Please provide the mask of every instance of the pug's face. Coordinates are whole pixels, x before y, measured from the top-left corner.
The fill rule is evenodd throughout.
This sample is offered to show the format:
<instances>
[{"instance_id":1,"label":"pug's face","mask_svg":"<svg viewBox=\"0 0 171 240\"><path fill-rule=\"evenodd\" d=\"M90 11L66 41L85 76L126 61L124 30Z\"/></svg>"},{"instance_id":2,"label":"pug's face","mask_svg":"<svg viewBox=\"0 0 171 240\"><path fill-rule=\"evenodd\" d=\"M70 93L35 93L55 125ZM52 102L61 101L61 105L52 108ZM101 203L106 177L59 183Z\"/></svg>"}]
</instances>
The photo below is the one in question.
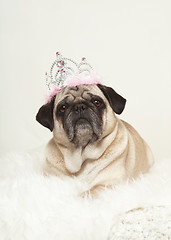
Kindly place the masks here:
<instances>
[{"instance_id":1,"label":"pug's face","mask_svg":"<svg viewBox=\"0 0 171 240\"><path fill-rule=\"evenodd\" d=\"M100 85L80 85L75 87L68 87L64 88L55 96L53 98L50 103L48 103L40 108L36 118L39 123L53 131L54 137L60 141L58 142L73 143L77 147L84 147L97 141L103 136L104 128L107 125L112 123L106 121L111 119L111 114L113 118L115 113L120 114L124 109L126 100L118 94L111 88Z\"/></svg>"},{"instance_id":2,"label":"pug's face","mask_svg":"<svg viewBox=\"0 0 171 240\"><path fill-rule=\"evenodd\" d=\"M93 91L93 87L90 91L90 87L84 86L79 86L68 89L64 89L56 99L55 104L54 120L56 117L56 120L60 126L62 126L69 141L73 143L77 146L85 147L88 143L92 143L100 138L102 134L103 118L104 111L106 107L106 105L103 99L99 94L97 96L97 91Z\"/></svg>"}]
</instances>

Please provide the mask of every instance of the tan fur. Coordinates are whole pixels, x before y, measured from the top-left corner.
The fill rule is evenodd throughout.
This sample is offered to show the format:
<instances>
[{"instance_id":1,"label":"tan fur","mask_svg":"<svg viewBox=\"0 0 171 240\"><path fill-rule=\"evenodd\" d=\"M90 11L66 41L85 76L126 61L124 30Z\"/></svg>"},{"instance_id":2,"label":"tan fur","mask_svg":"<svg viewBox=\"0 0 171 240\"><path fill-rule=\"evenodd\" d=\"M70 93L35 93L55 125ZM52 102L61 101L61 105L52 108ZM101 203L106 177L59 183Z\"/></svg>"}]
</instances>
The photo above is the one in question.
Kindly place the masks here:
<instances>
[{"instance_id":1,"label":"tan fur","mask_svg":"<svg viewBox=\"0 0 171 240\"><path fill-rule=\"evenodd\" d=\"M89 185L89 190L95 192L103 187L110 187L120 183L125 180L135 178L140 174L147 172L153 161L153 157L151 151L148 146L132 126L116 117L116 116L102 92L96 85L90 85L88 86L79 86L78 91L66 88L57 94L55 101L54 112L54 117L55 121L54 124L53 137L48 143L46 151L46 162L45 171L49 174L54 174L60 177L67 176L75 176ZM65 133L62 125L55 119L55 113L57 105L64 97L68 96L71 100L76 102L83 98L87 98L87 93L90 92L99 96L103 99L106 105L106 108L103 115L103 133L99 140L98 140L92 144L88 144L85 148L76 148L74 144L69 141Z\"/></svg>"}]
</instances>

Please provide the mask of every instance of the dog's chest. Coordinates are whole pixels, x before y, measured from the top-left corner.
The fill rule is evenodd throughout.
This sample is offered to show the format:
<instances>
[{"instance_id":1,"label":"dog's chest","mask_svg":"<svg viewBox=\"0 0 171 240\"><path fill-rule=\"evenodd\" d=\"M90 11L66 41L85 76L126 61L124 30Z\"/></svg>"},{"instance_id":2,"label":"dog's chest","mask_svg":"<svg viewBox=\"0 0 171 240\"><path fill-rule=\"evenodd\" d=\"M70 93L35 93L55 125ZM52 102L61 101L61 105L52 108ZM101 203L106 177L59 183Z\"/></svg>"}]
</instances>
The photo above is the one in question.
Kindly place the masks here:
<instances>
[{"instance_id":1,"label":"dog's chest","mask_svg":"<svg viewBox=\"0 0 171 240\"><path fill-rule=\"evenodd\" d=\"M96 161L95 162L91 162L91 159L90 161L88 160L85 165L84 163L83 165L78 173L75 174L76 177L83 182L90 184L91 184L92 181L96 178L100 171L101 170L103 169L103 164Z\"/></svg>"}]
</instances>

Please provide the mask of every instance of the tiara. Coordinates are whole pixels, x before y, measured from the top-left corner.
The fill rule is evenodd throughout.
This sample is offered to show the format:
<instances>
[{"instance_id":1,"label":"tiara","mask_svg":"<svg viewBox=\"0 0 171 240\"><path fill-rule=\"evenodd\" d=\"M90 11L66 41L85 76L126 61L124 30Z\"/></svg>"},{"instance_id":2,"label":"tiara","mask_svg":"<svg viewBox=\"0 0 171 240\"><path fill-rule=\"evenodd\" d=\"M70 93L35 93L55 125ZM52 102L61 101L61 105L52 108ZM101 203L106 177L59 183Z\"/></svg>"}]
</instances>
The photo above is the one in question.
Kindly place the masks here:
<instances>
[{"instance_id":1,"label":"tiara","mask_svg":"<svg viewBox=\"0 0 171 240\"><path fill-rule=\"evenodd\" d=\"M49 74L47 72L45 73L46 79L46 84L48 88L48 90L51 90L55 88L53 87L57 88L61 89L61 88L66 86L66 82L68 78L73 77L81 77L90 76L93 71L93 70L92 66L88 63L87 62L85 57L82 58L80 63L77 63L74 61L72 59L63 57L60 52L56 52L56 60L52 63Z\"/></svg>"}]
</instances>

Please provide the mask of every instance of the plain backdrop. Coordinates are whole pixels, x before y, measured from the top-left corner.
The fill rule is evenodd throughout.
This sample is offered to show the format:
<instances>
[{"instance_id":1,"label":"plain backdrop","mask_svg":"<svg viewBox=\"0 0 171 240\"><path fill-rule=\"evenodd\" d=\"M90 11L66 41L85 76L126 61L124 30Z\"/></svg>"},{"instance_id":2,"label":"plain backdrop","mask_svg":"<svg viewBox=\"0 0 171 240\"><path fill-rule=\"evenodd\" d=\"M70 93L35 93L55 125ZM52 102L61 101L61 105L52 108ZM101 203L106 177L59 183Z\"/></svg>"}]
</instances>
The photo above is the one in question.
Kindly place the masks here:
<instances>
[{"instance_id":1,"label":"plain backdrop","mask_svg":"<svg viewBox=\"0 0 171 240\"><path fill-rule=\"evenodd\" d=\"M120 117L134 126L151 147L154 154L157 158L171 157L171 55L171 0L161 0L55 0L39 1L35 0L0 0L0 7L0 113L0 147L2 152L26 150L34 149L47 143L51 136L51 132L35 121L35 116L40 106L44 104L45 86L45 80L44 73L49 70L51 64L55 59L55 54L58 50L66 57L70 57L79 62L82 57L86 57L96 71L102 78L104 84L112 87L120 94L127 99L127 104L124 112Z\"/></svg>"}]
</instances>

